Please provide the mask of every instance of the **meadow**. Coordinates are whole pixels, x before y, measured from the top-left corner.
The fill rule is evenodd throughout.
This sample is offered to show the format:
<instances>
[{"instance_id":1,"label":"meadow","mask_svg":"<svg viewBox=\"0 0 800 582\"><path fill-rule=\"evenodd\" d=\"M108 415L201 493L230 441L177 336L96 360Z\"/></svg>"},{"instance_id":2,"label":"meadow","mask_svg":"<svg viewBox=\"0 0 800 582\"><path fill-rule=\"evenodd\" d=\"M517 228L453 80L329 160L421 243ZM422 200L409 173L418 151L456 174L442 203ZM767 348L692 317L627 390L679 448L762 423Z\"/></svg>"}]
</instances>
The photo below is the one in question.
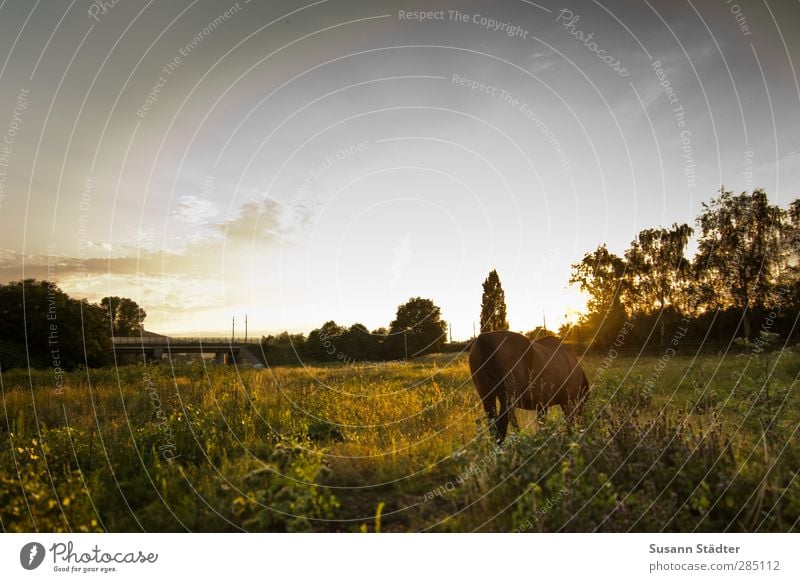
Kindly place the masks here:
<instances>
[{"instance_id":1,"label":"meadow","mask_svg":"<svg viewBox=\"0 0 800 582\"><path fill-rule=\"evenodd\" d=\"M0 423L0 525L4 531L334 531L339 532L592 531L800 531L800 447L796 446L800 419L797 377L800 372L800 352L786 349L774 352L607 358L604 353L582 358L592 387L584 418L570 428L556 408L540 420L528 411L517 411L521 427L498 447L490 436L462 354L439 354L404 363L279 367L261 370L199 364L133 366L69 372L56 387L51 370L12 370L1 373L4 422Z\"/></svg>"}]
</instances>

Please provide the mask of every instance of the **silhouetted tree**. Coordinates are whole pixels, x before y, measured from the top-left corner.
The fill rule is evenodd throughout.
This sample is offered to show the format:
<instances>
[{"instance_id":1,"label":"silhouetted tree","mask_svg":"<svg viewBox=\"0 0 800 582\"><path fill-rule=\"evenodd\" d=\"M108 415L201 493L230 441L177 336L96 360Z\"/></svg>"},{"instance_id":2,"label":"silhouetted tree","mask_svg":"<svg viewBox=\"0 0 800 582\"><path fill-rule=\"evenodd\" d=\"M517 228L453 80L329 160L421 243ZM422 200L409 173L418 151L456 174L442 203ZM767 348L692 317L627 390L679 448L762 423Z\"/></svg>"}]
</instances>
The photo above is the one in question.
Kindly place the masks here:
<instances>
[{"instance_id":1,"label":"silhouetted tree","mask_svg":"<svg viewBox=\"0 0 800 582\"><path fill-rule=\"evenodd\" d=\"M306 350L306 346L307 340L303 334L290 334L287 332L283 332L275 336L263 336L260 343L264 359L268 365L297 364L303 361Z\"/></svg>"},{"instance_id":2,"label":"silhouetted tree","mask_svg":"<svg viewBox=\"0 0 800 582\"><path fill-rule=\"evenodd\" d=\"M106 365L114 362L109 329L105 323L102 308L87 301L71 298L54 283L29 279L0 285L0 364L5 369L16 367L47 367L68 370L83 364L94 367Z\"/></svg>"},{"instance_id":3,"label":"silhouetted tree","mask_svg":"<svg viewBox=\"0 0 800 582\"><path fill-rule=\"evenodd\" d=\"M683 255L693 230L686 224L674 224L671 228L646 229L640 232L625 254L627 268L626 305L630 312L637 314L659 313L660 344L664 343L666 325L670 314L665 312L668 308L675 312L681 312L681 300L685 295L690 275L690 263Z\"/></svg>"},{"instance_id":4,"label":"silhouetted tree","mask_svg":"<svg viewBox=\"0 0 800 582\"><path fill-rule=\"evenodd\" d=\"M784 214L783 228L781 230L781 251L780 256L779 279L781 283L790 283L800 279L800 199L796 199L790 203Z\"/></svg>"},{"instance_id":5,"label":"silhouetted tree","mask_svg":"<svg viewBox=\"0 0 800 582\"><path fill-rule=\"evenodd\" d=\"M375 358L375 346L376 342L365 325L358 323L354 324L344 332L339 343L337 358L342 361L347 362L370 360Z\"/></svg>"},{"instance_id":6,"label":"silhouetted tree","mask_svg":"<svg viewBox=\"0 0 800 582\"><path fill-rule=\"evenodd\" d=\"M706 309L733 307L741 314L745 337L750 337L751 324L749 311L763 307L773 291L780 264L783 212L779 207L770 205L764 190L756 190L749 194L734 195L722 188L718 197L703 205L703 212L697 220L700 231L697 253L693 264L698 281L699 300Z\"/></svg>"},{"instance_id":7,"label":"silhouetted tree","mask_svg":"<svg viewBox=\"0 0 800 582\"><path fill-rule=\"evenodd\" d=\"M612 310L616 304L621 304L626 266L624 260L614 254L609 252L606 245L602 244L594 252L585 254L581 262L572 265L572 275L569 283L578 284L580 289L590 295L587 304L589 311L602 314Z\"/></svg>"},{"instance_id":8,"label":"silhouetted tree","mask_svg":"<svg viewBox=\"0 0 800 582\"><path fill-rule=\"evenodd\" d=\"M778 282L781 286L785 300L793 311L800 310L800 199L796 199L790 203L786 212L784 226L782 230L780 272L778 276Z\"/></svg>"},{"instance_id":9,"label":"silhouetted tree","mask_svg":"<svg viewBox=\"0 0 800 582\"><path fill-rule=\"evenodd\" d=\"M480 328L481 332L501 330L508 330L509 326L506 316L506 305L504 292L498 275L496 270L492 270L486 279L483 283L483 289L480 319Z\"/></svg>"},{"instance_id":10,"label":"silhouetted tree","mask_svg":"<svg viewBox=\"0 0 800 582\"><path fill-rule=\"evenodd\" d=\"M387 328L381 327L372 331L373 345L373 349L375 350L374 357L377 360L383 360L391 358L391 355L389 351L389 345L387 342L389 332Z\"/></svg>"},{"instance_id":11,"label":"silhouetted tree","mask_svg":"<svg viewBox=\"0 0 800 582\"><path fill-rule=\"evenodd\" d=\"M340 337L344 334L346 330L335 322L331 320L322 325L321 328L313 330L309 333L305 349L305 354L310 360L321 361L331 361L336 359L337 353L341 346Z\"/></svg>"},{"instance_id":12,"label":"silhouetted tree","mask_svg":"<svg viewBox=\"0 0 800 582\"><path fill-rule=\"evenodd\" d=\"M139 334L143 326L143 323L146 317L146 312L133 300L126 298L113 296L109 297L104 297L99 304L106 310L106 320L111 327L115 336L130 336Z\"/></svg>"},{"instance_id":13,"label":"silhouetted tree","mask_svg":"<svg viewBox=\"0 0 800 582\"><path fill-rule=\"evenodd\" d=\"M624 260L609 251L604 243L593 252L585 254L581 261L572 265L572 275L569 283L578 284L579 288L589 295L587 303L588 313L583 316L578 326L573 326L571 332L574 337L581 338L603 345L611 343L623 324L626 316L622 300L622 296L625 289L625 279L626 265Z\"/></svg>"},{"instance_id":14,"label":"silhouetted tree","mask_svg":"<svg viewBox=\"0 0 800 582\"><path fill-rule=\"evenodd\" d=\"M541 326L537 326L532 330L523 334L532 341L535 341L542 338L554 335L551 331Z\"/></svg>"},{"instance_id":15,"label":"silhouetted tree","mask_svg":"<svg viewBox=\"0 0 800 582\"><path fill-rule=\"evenodd\" d=\"M393 357L406 357L406 345L408 358L428 353L439 351L446 338L446 322L441 320L441 310L429 299L417 297L411 299L398 307L395 320L391 322L389 330L391 350Z\"/></svg>"}]
</instances>

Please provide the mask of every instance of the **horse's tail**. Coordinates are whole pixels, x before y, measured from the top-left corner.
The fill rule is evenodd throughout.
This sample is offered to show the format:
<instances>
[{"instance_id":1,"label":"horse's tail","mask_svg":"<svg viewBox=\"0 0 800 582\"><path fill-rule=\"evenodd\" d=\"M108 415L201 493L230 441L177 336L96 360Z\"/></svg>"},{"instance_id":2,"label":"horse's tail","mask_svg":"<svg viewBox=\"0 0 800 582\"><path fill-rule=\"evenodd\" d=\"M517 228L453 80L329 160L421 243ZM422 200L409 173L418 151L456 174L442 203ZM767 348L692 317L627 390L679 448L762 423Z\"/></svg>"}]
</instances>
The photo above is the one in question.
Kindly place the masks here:
<instances>
[{"instance_id":1,"label":"horse's tail","mask_svg":"<svg viewBox=\"0 0 800 582\"><path fill-rule=\"evenodd\" d=\"M509 396L505 382L507 373L502 368L497 358L496 352L502 347L502 339L497 346L492 340L492 336L480 335L475 341L475 347L478 351L478 359L481 363L484 377L488 379L490 388L484 400L484 407L490 417L499 444L505 439L509 418ZM499 414L494 419L495 399L499 400Z\"/></svg>"}]
</instances>

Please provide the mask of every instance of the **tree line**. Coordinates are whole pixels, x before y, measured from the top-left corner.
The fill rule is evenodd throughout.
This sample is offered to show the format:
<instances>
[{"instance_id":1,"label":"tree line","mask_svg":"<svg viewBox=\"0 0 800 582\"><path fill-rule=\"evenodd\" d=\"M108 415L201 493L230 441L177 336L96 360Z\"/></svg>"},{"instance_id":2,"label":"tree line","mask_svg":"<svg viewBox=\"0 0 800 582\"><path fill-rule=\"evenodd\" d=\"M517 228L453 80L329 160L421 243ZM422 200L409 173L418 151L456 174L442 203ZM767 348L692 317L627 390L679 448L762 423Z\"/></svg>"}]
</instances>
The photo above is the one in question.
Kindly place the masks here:
<instances>
[{"instance_id":1,"label":"tree line","mask_svg":"<svg viewBox=\"0 0 800 582\"><path fill-rule=\"evenodd\" d=\"M70 370L82 365L97 367L113 364L112 335L121 336L138 335L147 314L133 300L114 296L103 298L99 304L72 298L52 282L28 279L0 285L0 365L3 369L32 367Z\"/></svg>"},{"instance_id":2,"label":"tree line","mask_svg":"<svg viewBox=\"0 0 800 582\"><path fill-rule=\"evenodd\" d=\"M414 297L398 307L395 319L388 326L371 331L359 322L350 326L340 326L334 321L327 322L307 335L284 333L262 337L261 346L264 358L270 365L306 362L336 362L349 363L370 361L405 360L429 353L444 351L456 351L466 349L468 342L447 343L447 323L441 319L441 310L432 300L419 297ZM484 281L480 317L480 331L508 330L505 296L497 271L493 269Z\"/></svg>"},{"instance_id":3,"label":"tree line","mask_svg":"<svg viewBox=\"0 0 800 582\"><path fill-rule=\"evenodd\" d=\"M762 189L736 195L722 188L718 196L703 205L694 227L684 224L641 230L620 257L601 244L572 266L571 282L588 295L587 308L577 323L563 326L558 333L571 342L603 348L612 346L622 334L626 347L633 349L649 345L665 345L679 328L681 343L723 346L738 337L756 339L762 331L777 334L785 339L797 339L796 321L800 308L800 198L784 208L771 204ZM28 366L73 368L83 364L94 367L113 364L112 336L138 335L147 314L131 298L105 297L97 304L71 298L52 282L28 280L0 285L0 364L3 369ZM346 327L330 320L306 335L285 333L261 337L262 357L271 365L305 362L352 362L407 359L447 348L447 323L441 319L441 309L431 300L415 296L397 308L396 317L388 325L371 331L360 322ZM504 292L495 269L484 280L480 314L480 332L509 329ZM688 245L696 234L697 250L692 258L686 256ZM532 339L551 332L542 327L526 333ZM464 342L449 347L464 348Z\"/></svg>"},{"instance_id":4,"label":"tree line","mask_svg":"<svg viewBox=\"0 0 800 582\"><path fill-rule=\"evenodd\" d=\"M80 366L101 367L115 364L111 337L136 336L144 332L145 311L132 299L117 296L105 297L98 303L72 298L53 282L29 279L0 285L0 370L25 367L70 370ZM441 309L430 299L415 297L398 307L395 319L385 328L369 331L366 326L357 323L348 327L329 321L306 335L285 333L261 337L262 355L270 365L296 363L304 361L349 363L371 360L402 360L441 350L446 340L447 323L441 319Z\"/></svg>"},{"instance_id":5,"label":"tree line","mask_svg":"<svg viewBox=\"0 0 800 582\"><path fill-rule=\"evenodd\" d=\"M764 331L787 339L797 337L795 327L800 301L800 199L792 201L785 209L771 203L762 189L734 194L721 188L718 196L703 205L694 227L687 224L674 224L670 227L645 229L634 238L622 256L614 255L604 243L573 265L570 282L588 294L587 311L576 324L562 328L559 332L573 341L603 347L612 346L622 329L626 330L626 346L632 348L648 345L664 345L678 327L685 329L681 342L723 346L738 337L754 340ZM686 257L687 246L695 234L697 249L693 257Z\"/></svg>"},{"instance_id":6,"label":"tree line","mask_svg":"<svg viewBox=\"0 0 800 582\"><path fill-rule=\"evenodd\" d=\"M388 326L371 331L360 322L349 326L342 326L333 321L329 321L305 335L284 333L262 337L260 344L264 358L271 365L307 362L333 362L352 363L366 361L404 360L429 353L441 351L447 338L447 323L441 319L441 309L430 299L414 297L398 307L395 318Z\"/></svg>"}]
</instances>

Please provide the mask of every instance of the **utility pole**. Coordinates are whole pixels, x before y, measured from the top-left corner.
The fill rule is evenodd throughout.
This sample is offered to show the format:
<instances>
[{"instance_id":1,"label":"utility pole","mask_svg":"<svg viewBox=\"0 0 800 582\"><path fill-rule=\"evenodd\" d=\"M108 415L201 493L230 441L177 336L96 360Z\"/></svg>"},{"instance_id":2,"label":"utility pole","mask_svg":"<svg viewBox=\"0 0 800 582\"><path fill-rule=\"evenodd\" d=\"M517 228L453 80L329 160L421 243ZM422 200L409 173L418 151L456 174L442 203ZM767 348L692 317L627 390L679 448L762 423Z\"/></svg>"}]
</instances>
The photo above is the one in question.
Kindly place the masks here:
<instances>
[{"instance_id":1,"label":"utility pole","mask_svg":"<svg viewBox=\"0 0 800 582\"><path fill-rule=\"evenodd\" d=\"M232 321L232 330L231 343L235 342L234 341L235 335L235 316L233 316Z\"/></svg>"},{"instance_id":2,"label":"utility pole","mask_svg":"<svg viewBox=\"0 0 800 582\"><path fill-rule=\"evenodd\" d=\"M248 331L248 325L247 314L245 314L245 343L247 343Z\"/></svg>"},{"instance_id":3,"label":"utility pole","mask_svg":"<svg viewBox=\"0 0 800 582\"><path fill-rule=\"evenodd\" d=\"M452 323L449 323L449 342L452 343Z\"/></svg>"},{"instance_id":4,"label":"utility pole","mask_svg":"<svg viewBox=\"0 0 800 582\"><path fill-rule=\"evenodd\" d=\"M544 310L542 310L543 324L543 330L546 331L547 331L545 314Z\"/></svg>"},{"instance_id":5,"label":"utility pole","mask_svg":"<svg viewBox=\"0 0 800 582\"><path fill-rule=\"evenodd\" d=\"M475 330L476 331L475 323L473 320L473 338L477 337L476 336Z\"/></svg>"}]
</instances>

